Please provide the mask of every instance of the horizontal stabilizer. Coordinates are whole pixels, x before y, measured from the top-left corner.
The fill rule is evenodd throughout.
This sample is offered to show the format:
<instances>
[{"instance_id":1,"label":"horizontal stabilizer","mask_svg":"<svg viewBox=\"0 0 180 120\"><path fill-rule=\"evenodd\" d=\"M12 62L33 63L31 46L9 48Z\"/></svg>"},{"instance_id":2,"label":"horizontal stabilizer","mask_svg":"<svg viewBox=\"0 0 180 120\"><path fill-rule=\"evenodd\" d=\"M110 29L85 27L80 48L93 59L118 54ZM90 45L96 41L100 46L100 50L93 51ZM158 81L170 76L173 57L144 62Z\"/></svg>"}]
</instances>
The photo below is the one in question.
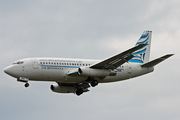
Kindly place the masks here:
<instances>
[{"instance_id":1,"label":"horizontal stabilizer","mask_svg":"<svg viewBox=\"0 0 180 120\"><path fill-rule=\"evenodd\" d=\"M168 58L172 56L173 55L175 54L168 54L164 56L151 61L141 65L143 67L152 67L158 64Z\"/></svg>"}]
</instances>

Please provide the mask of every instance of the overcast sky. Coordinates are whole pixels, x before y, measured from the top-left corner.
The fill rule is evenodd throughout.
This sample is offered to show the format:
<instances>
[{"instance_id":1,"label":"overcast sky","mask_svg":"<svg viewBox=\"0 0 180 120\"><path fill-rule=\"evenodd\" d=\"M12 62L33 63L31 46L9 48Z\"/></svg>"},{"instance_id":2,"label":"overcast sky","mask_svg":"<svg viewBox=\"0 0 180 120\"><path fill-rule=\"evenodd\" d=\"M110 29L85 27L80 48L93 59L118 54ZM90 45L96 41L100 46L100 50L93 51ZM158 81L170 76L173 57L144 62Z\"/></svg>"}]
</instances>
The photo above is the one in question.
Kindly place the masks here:
<instances>
[{"instance_id":1,"label":"overcast sky","mask_svg":"<svg viewBox=\"0 0 180 120\"><path fill-rule=\"evenodd\" d=\"M34 119L39 120L55 120L59 119L64 120L72 119L79 120L93 120L91 119L107 120L111 119L118 120L180 120L180 78L179 74L180 48L180 0L153 0L149 1L139 0L128 0L124 1L116 0L57 0L0 0L0 53L1 57L0 72L1 77L0 84L0 120L18 120L23 119L30 120ZM90 88L90 92L85 93L79 97L73 94L61 94L55 93L50 90L50 86L54 82L30 82L29 88L25 88L23 83L18 82L13 78L7 75L3 72L4 68L11 64L15 61L20 59L32 57L52 57L73 58L104 59L118 53L133 47L144 30L152 30L152 38L151 55L150 59L154 59L169 53L174 53L175 55L162 63L155 67L155 72L129 80L115 83L101 84L94 88Z\"/></svg>"}]
</instances>

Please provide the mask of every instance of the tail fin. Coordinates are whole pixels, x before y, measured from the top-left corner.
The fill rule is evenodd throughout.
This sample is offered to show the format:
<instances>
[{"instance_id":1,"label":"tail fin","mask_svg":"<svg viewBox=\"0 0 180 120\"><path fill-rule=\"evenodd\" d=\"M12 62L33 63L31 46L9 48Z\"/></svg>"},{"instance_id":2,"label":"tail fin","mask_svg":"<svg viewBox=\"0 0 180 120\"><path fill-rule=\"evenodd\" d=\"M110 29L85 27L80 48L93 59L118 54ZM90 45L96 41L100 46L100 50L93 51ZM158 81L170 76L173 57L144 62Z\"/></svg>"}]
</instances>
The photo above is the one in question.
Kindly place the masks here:
<instances>
[{"instance_id":1,"label":"tail fin","mask_svg":"<svg viewBox=\"0 0 180 120\"><path fill-rule=\"evenodd\" d=\"M140 44L148 44L142 48L141 48L133 53L134 57L130 60L128 62L143 63L145 63L149 61L150 54L150 50L151 42L152 31L144 31L143 33L137 42L135 46L139 45Z\"/></svg>"}]
</instances>

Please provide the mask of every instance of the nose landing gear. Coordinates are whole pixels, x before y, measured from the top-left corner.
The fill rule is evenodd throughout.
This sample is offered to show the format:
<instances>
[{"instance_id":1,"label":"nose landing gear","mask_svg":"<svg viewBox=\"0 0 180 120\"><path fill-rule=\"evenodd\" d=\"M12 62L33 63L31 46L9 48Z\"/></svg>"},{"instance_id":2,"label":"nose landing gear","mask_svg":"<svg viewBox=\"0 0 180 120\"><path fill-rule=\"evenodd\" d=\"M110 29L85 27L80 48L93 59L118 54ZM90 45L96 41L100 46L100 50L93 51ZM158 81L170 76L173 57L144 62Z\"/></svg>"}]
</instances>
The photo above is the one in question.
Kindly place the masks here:
<instances>
[{"instance_id":1,"label":"nose landing gear","mask_svg":"<svg viewBox=\"0 0 180 120\"><path fill-rule=\"evenodd\" d=\"M29 85L28 81L30 80L27 78L20 77L16 80L20 82L25 82L25 85L23 85L27 88Z\"/></svg>"},{"instance_id":2,"label":"nose landing gear","mask_svg":"<svg viewBox=\"0 0 180 120\"><path fill-rule=\"evenodd\" d=\"M27 84L26 82L24 86L27 88L29 85L28 81Z\"/></svg>"}]
</instances>

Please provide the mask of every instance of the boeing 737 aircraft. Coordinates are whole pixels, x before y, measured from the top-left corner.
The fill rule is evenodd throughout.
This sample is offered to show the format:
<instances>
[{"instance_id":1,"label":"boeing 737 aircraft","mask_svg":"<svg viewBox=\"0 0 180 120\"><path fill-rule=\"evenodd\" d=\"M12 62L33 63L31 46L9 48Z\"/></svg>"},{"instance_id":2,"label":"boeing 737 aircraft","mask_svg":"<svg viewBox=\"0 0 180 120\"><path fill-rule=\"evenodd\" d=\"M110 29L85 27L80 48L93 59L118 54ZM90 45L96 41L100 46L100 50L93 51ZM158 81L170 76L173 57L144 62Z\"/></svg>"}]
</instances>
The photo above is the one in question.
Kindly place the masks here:
<instances>
[{"instance_id":1,"label":"boeing 737 aircraft","mask_svg":"<svg viewBox=\"0 0 180 120\"><path fill-rule=\"evenodd\" d=\"M174 54L168 54L166 55L151 61L149 61L151 41L152 31L144 31L143 33L137 42L135 46L123 52L103 60L76 59L54 58L30 58L19 60L15 62L11 65L4 69L4 72L13 77L18 80L16 81L25 82L25 87L28 87L29 85L28 81L53 81L58 83L50 86L50 87L53 92L62 93L74 93L79 96L84 92L87 92L90 86L94 87L98 85L98 83L104 83L120 81L132 78L143 75L154 71L154 66L166 59L172 56Z\"/></svg>"}]
</instances>

